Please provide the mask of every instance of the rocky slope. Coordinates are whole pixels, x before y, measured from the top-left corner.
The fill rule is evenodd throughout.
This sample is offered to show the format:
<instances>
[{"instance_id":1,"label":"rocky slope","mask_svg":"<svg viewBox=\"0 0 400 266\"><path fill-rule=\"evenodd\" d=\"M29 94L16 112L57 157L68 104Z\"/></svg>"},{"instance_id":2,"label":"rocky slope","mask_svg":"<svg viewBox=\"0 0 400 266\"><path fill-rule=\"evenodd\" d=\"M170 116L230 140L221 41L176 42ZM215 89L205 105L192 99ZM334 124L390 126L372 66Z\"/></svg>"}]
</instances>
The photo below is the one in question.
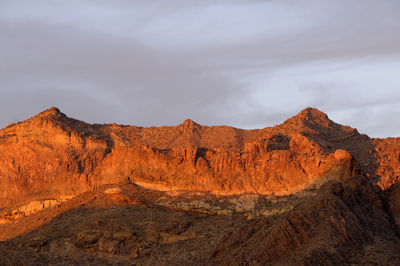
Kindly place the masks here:
<instances>
[{"instance_id":1,"label":"rocky slope","mask_svg":"<svg viewBox=\"0 0 400 266\"><path fill-rule=\"evenodd\" d=\"M0 242L0 264L123 264L153 265L178 264L286 265L291 264L309 265L365 264L400 264L400 236L397 225L400 215L400 188L398 184L400 165L400 140L392 138L384 139L372 139L352 128L335 123L319 110L308 108L278 126L255 130L245 130L224 126L205 127L188 119L178 126L142 128L133 126L88 124L68 117L55 108L51 108L26 121L10 125L0 131Z\"/></svg>"},{"instance_id":2,"label":"rocky slope","mask_svg":"<svg viewBox=\"0 0 400 266\"><path fill-rule=\"evenodd\" d=\"M0 264L5 265L190 265L347 265L355 264L381 265L398 265L400 261L400 237L389 208L385 194L379 187L361 177L355 177L343 182L329 181L316 190L308 190L289 196L220 196L193 194L173 196L163 192L149 190L132 185L106 187L100 191L84 193L57 207L53 207L20 219L6 228L0 226L1 237L10 239L0 244ZM33 228L39 219L43 225Z\"/></svg>"},{"instance_id":3,"label":"rocky slope","mask_svg":"<svg viewBox=\"0 0 400 266\"><path fill-rule=\"evenodd\" d=\"M329 120L326 115L315 109L307 109L277 127L255 130L243 130L224 126L214 127L201 126L188 119L177 127L144 128L131 126L107 125L92 125L69 118L54 107L26 121L11 125L0 131L0 180L4 188L0 192L1 207L6 207L26 197L30 199L35 195L46 197L72 196L105 184L132 182L156 189L167 190L195 190L208 191L219 194L232 194L249 192L280 195L290 194L311 186L318 186L328 180L340 177L346 179L358 171L359 167L355 160L357 153L352 154L343 143L350 140L368 142L354 129L339 125ZM383 186L393 181L393 176L385 177Z\"/></svg>"}]
</instances>

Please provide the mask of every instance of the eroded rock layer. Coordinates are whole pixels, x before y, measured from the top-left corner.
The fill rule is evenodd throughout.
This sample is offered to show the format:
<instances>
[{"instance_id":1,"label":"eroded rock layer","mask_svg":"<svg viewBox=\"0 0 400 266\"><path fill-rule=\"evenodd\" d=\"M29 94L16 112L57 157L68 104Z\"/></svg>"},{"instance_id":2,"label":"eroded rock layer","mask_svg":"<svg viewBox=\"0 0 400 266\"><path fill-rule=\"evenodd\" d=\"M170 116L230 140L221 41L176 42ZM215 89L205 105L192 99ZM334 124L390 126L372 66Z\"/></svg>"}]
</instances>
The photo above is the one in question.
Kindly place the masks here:
<instances>
[{"instance_id":1,"label":"eroded rock layer","mask_svg":"<svg viewBox=\"0 0 400 266\"><path fill-rule=\"evenodd\" d=\"M0 192L0 208L34 197L67 197L91 190L105 184L133 182L153 189L170 190L208 191L219 194L256 193L282 195L294 193L308 187L317 187L331 179L346 179L360 172L368 175L386 189L399 178L399 166L400 142L396 139L371 139L367 136L359 134L356 129L334 123L323 113L316 109L308 108L278 126L255 130L245 130L224 126L201 126L188 119L178 126L142 128L133 126L109 125L93 125L67 117L56 108L51 108L26 121L10 125L0 131L0 181L2 185Z\"/></svg>"}]
</instances>

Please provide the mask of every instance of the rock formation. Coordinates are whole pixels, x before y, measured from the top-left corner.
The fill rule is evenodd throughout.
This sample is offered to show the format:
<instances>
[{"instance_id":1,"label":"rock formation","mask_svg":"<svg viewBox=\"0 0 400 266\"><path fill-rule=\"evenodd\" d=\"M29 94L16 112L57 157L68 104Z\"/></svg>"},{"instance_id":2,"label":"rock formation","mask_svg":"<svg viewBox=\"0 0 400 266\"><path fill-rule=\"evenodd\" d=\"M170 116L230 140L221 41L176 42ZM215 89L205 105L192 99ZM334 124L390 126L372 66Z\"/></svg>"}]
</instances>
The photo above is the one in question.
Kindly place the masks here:
<instances>
[{"instance_id":1,"label":"rock formation","mask_svg":"<svg viewBox=\"0 0 400 266\"><path fill-rule=\"evenodd\" d=\"M393 255L385 261L390 264L400 264L400 234L397 227L400 217L400 189L398 182L400 175L400 138L372 139L350 127L340 125L330 120L326 114L314 108L308 108L277 126L254 130L246 130L225 126L202 126L189 119L177 126L147 127L90 124L68 117L53 107L25 121L10 125L0 131L0 242L0 264L47 264L52 261L57 264L100 264L111 263L129 264L131 260L138 264L220 264L263 265L268 264L289 265L369 263Z\"/></svg>"},{"instance_id":2,"label":"rock formation","mask_svg":"<svg viewBox=\"0 0 400 266\"><path fill-rule=\"evenodd\" d=\"M278 126L256 130L243 130L225 126L208 127L199 125L189 119L175 127L144 128L131 126L107 125L92 125L67 117L56 108L51 108L26 121L11 125L0 131L0 178L4 188L0 192L0 200L2 208L34 194L42 196L56 197L76 195L105 184L132 182L148 187L164 190L195 190L208 191L219 194L232 194L249 192L280 195L290 194L311 186L318 186L333 178L348 178L358 171L359 167L353 158L358 154L353 154L339 145L350 138L356 140L364 138L356 130L336 124L320 111L309 108ZM393 181L393 177L385 177L383 186Z\"/></svg>"}]
</instances>

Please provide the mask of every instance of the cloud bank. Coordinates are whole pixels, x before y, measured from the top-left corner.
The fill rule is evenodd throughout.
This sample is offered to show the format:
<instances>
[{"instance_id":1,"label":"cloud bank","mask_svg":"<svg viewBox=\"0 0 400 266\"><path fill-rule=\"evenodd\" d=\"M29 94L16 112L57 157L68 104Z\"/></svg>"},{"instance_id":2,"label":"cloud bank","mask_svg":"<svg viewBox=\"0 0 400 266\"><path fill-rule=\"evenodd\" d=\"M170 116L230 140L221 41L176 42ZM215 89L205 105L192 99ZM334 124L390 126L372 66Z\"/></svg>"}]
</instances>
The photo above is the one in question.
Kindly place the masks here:
<instances>
[{"instance_id":1,"label":"cloud bank","mask_svg":"<svg viewBox=\"0 0 400 266\"><path fill-rule=\"evenodd\" d=\"M202 124L224 124L246 128L257 128L275 125L307 106L314 106L329 114L337 122L350 125L372 136L400 136L400 2L394 1L351 0L347 1L227 1L105 1L72 1L44 0L39 2L30 0L13 1L0 1L0 128L11 122L22 120L53 105L57 106L68 115L90 122L103 123L113 122L146 126L175 125L189 117Z\"/></svg>"}]
</instances>

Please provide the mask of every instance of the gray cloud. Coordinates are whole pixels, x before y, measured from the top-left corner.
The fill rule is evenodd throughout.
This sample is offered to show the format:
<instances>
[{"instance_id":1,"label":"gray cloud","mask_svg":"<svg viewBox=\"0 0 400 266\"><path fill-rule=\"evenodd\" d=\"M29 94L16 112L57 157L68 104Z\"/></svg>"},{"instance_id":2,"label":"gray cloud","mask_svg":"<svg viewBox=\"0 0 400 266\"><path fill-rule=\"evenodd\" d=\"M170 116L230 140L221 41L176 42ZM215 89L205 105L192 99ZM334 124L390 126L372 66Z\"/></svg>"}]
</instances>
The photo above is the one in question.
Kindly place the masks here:
<instances>
[{"instance_id":1,"label":"gray cloud","mask_svg":"<svg viewBox=\"0 0 400 266\"><path fill-rule=\"evenodd\" d=\"M4 26L0 24L0 30L6 33L2 44L6 51L4 55L8 63L6 68L0 73L0 84L5 87L2 106L6 110L10 107L6 100L10 97L20 101L19 97L32 99L39 98L38 102L59 103L63 107L82 118L92 121L105 122L103 113L112 111L118 113L118 116L112 116L114 120L122 122L128 121L143 124L175 123L189 115L201 120L200 115L211 116L216 110L238 94L241 89L235 86L229 79L202 66L188 62L182 58L160 54L131 40L109 39L101 35L84 32L72 31L64 27L50 27L46 25L14 25L12 32L8 33ZM24 38L32 35L23 42L18 42L14 39L6 37L16 32ZM80 102L82 96L87 100L88 104L77 105L74 99ZM112 109L102 109L102 105L113 105ZM89 109L90 106L97 106L97 109ZM23 109L31 105L22 104ZM62 100L66 95L70 95L68 99ZM20 47L15 47L15 43L20 43Z\"/></svg>"},{"instance_id":2,"label":"gray cloud","mask_svg":"<svg viewBox=\"0 0 400 266\"><path fill-rule=\"evenodd\" d=\"M400 5L398 1L300 1L218 1L163 1L34 1L1 1L0 9L0 128L13 120L22 120L52 105L58 105L66 114L91 122L112 122L143 125L177 124L188 117L205 124L225 124L249 128L268 126L278 123L307 106L316 106L329 113L339 122L361 127L365 132L374 136L400 135L397 124L384 119L377 123L367 123L372 114L377 120L380 115L396 119L396 104L400 99L400 93L396 89L400 84L400 73L395 71L400 54Z\"/></svg>"}]
</instances>

